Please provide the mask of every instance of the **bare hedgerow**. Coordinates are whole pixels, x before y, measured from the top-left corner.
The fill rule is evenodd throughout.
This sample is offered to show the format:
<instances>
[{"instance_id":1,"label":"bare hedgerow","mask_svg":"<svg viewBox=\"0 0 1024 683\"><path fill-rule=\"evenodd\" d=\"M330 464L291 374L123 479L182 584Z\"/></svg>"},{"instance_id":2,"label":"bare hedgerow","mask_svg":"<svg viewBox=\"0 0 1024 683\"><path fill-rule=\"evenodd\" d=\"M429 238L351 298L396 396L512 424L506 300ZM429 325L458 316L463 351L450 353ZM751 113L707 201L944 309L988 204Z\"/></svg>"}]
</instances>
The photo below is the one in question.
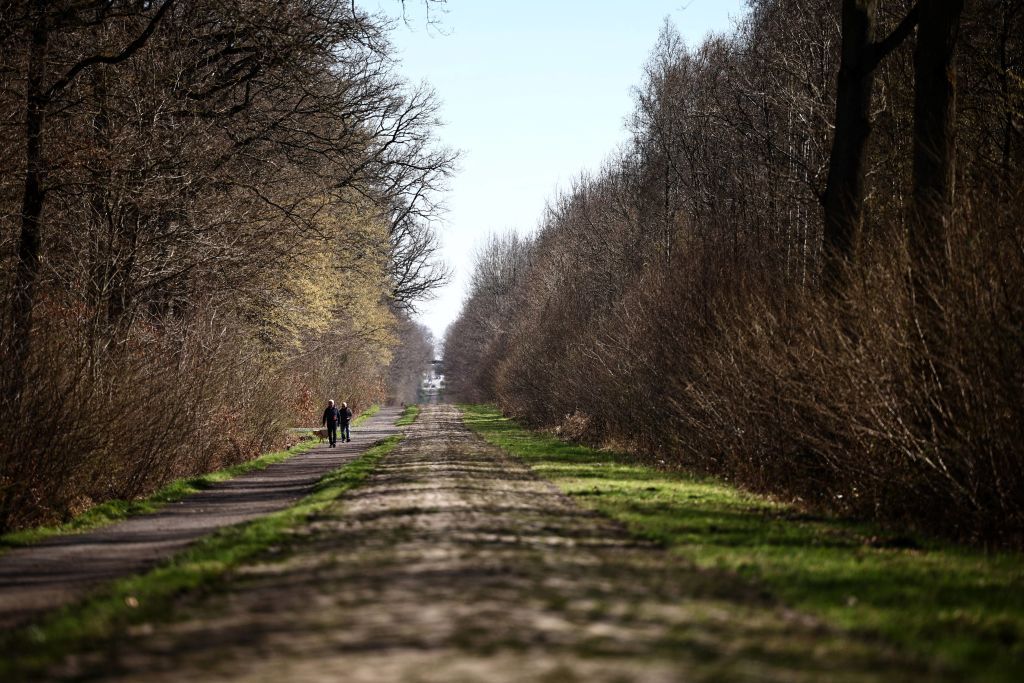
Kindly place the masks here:
<instances>
[{"instance_id":1,"label":"bare hedgerow","mask_svg":"<svg viewBox=\"0 0 1024 683\"><path fill-rule=\"evenodd\" d=\"M667 25L652 53L630 122L631 140L596 176L583 178L554 200L524 258L528 265L510 291L500 293L500 307L475 289L450 333L445 355L452 383L473 400L497 400L505 410L538 427L569 427L575 437L633 451L658 462L722 475L747 486L802 500L806 504L920 528L981 543L1021 546L1024 541L1024 484L1020 459L1024 329L1021 209L1024 131L1021 121L1024 15L1018 2L959 3L828 3L821 0L758 0L732 32L690 47ZM828 245L823 207L841 111L837 80L843 41L853 35L840 9L871 14L881 46L859 45L874 56L868 133L845 180L864 184L854 213L839 218L850 231L842 250ZM501 308L500 326L476 324ZM492 270L485 258L477 272Z\"/></svg>"},{"instance_id":2,"label":"bare hedgerow","mask_svg":"<svg viewBox=\"0 0 1024 683\"><path fill-rule=\"evenodd\" d=\"M396 76L385 22L348 3L331 0L275 3L241 0L152 3L6 3L1 24L0 157L11 172L0 178L0 277L3 299L0 447L0 529L56 519L106 497L138 495L173 477L245 459L283 438L283 427L312 422L327 396L348 401L357 410L385 397L400 314L428 295L448 274L436 261L433 222L455 156L435 142L437 102L429 88L409 86Z\"/></svg>"}]
</instances>

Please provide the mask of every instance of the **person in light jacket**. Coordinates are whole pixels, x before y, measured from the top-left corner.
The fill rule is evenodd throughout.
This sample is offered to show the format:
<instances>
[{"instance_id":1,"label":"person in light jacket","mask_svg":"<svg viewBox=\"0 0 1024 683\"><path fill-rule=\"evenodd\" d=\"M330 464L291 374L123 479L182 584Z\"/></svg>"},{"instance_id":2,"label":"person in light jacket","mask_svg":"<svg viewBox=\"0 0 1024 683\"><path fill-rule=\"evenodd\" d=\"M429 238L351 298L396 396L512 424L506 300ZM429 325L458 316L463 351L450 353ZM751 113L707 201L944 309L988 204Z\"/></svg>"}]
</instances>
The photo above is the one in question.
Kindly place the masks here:
<instances>
[{"instance_id":1,"label":"person in light jacket","mask_svg":"<svg viewBox=\"0 0 1024 683\"><path fill-rule=\"evenodd\" d=\"M353 415L352 410L348 407L347 402L343 401L339 410L340 428L340 434L342 441L351 442L349 425Z\"/></svg>"}]
</instances>

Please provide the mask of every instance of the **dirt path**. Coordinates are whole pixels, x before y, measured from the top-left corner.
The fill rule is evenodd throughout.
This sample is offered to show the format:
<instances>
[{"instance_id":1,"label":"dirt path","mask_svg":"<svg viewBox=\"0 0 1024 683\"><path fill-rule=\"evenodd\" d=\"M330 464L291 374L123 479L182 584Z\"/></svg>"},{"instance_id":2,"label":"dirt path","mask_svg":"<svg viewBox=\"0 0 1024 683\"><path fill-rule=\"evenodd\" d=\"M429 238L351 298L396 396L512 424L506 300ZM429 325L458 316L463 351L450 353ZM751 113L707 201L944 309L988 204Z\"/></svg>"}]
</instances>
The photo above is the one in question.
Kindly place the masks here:
<instances>
[{"instance_id":1,"label":"dirt path","mask_svg":"<svg viewBox=\"0 0 1024 683\"><path fill-rule=\"evenodd\" d=\"M307 494L325 473L358 456L377 440L400 431L393 424L400 411L396 409L383 409L353 431L353 441L332 449L324 445L257 472L251 472L169 505L158 513L137 517L87 533L54 538L31 547L11 551L0 556L0 628L8 628L82 596L99 583L148 569L198 539L222 527L239 523L285 508Z\"/></svg>"},{"instance_id":2,"label":"dirt path","mask_svg":"<svg viewBox=\"0 0 1024 683\"><path fill-rule=\"evenodd\" d=\"M732 576L696 569L660 549L631 538L621 527L582 509L520 463L468 433L451 405L426 406L406 440L385 459L367 484L350 493L299 532L285 553L235 573L221 594L183 597L172 623L143 625L105 651L67 662L59 673L72 676L95 674L114 680L385 681L449 681L912 680L922 677L879 644L851 638L776 603Z\"/></svg>"}]
</instances>

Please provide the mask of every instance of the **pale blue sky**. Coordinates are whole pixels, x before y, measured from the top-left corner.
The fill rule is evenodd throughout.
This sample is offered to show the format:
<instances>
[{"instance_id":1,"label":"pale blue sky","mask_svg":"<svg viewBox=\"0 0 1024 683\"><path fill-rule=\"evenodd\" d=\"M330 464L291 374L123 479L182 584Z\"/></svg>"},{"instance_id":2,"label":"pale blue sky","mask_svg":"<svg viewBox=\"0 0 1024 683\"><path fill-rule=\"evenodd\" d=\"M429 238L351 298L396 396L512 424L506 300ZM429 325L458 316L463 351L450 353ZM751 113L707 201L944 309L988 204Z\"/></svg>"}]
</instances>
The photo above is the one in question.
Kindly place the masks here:
<instances>
[{"instance_id":1,"label":"pale blue sky","mask_svg":"<svg viewBox=\"0 0 1024 683\"><path fill-rule=\"evenodd\" d=\"M641 83L643 67L665 18L670 17L690 45L696 45L708 31L724 32L743 11L743 0L640 0L619 3L577 0L449 0L440 12L431 10L436 27L428 27L421 4L407 0L407 20L391 36L402 58L401 72L411 81L428 81L443 102L441 140L464 154L447 198L448 212L440 228L446 261L455 268L455 279L434 301L422 306L421 319L439 339L460 310L475 251L489 233L513 228L525 233L534 231L547 199L583 170L594 170L625 137L625 121L632 109L631 89ZM378 0L384 11L395 14L394 0Z\"/></svg>"}]
</instances>

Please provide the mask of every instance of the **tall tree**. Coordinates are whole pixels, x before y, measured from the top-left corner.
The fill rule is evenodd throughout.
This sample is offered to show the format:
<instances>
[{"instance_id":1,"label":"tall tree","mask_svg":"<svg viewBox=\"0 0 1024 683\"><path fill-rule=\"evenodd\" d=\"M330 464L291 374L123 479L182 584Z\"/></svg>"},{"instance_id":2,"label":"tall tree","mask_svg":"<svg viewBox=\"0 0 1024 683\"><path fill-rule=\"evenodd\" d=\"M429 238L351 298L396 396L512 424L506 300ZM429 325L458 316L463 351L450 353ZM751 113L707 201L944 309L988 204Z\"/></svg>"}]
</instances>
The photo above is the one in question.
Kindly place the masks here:
<instances>
[{"instance_id":1,"label":"tall tree","mask_svg":"<svg viewBox=\"0 0 1024 683\"><path fill-rule=\"evenodd\" d=\"M46 194L45 125L48 111L61 94L85 71L99 65L112 65L126 61L143 47L175 1L166 0L154 10L152 3L129 3L128 11L142 19L144 27L118 51L111 53L98 52L81 57L50 83L48 74L49 48L52 34L70 26L114 20L125 20L125 10L105 3L80 17L76 7L55 7L45 0L33 0L26 13L25 29L29 37L26 64L24 185L21 206L21 228L18 243L18 257L10 319L12 355L9 359L4 398L16 403L24 386L24 370L30 347L32 317L42 244L42 218Z\"/></svg>"},{"instance_id":2,"label":"tall tree","mask_svg":"<svg viewBox=\"0 0 1024 683\"><path fill-rule=\"evenodd\" d=\"M955 58L963 0L931 0L922 4L914 60L915 85L914 102L913 179L911 215L910 247L917 270L938 266L943 257L945 233L952 209L955 168L956 71Z\"/></svg>"},{"instance_id":3,"label":"tall tree","mask_svg":"<svg viewBox=\"0 0 1024 683\"><path fill-rule=\"evenodd\" d=\"M823 238L825 255L824 272L826 284L831 287L837 285L844 267L853 254L862 222L864 198L864 168L867 142L871 131L871 106L876 70L880 62L910 34L918 20L919 6L915 6L886 38L876 41L878 0L844 0L842 10L842 44L836 96L835 127L826 188L822 196L824 215L824 229Z\"/></svg>"}]
</instances>

